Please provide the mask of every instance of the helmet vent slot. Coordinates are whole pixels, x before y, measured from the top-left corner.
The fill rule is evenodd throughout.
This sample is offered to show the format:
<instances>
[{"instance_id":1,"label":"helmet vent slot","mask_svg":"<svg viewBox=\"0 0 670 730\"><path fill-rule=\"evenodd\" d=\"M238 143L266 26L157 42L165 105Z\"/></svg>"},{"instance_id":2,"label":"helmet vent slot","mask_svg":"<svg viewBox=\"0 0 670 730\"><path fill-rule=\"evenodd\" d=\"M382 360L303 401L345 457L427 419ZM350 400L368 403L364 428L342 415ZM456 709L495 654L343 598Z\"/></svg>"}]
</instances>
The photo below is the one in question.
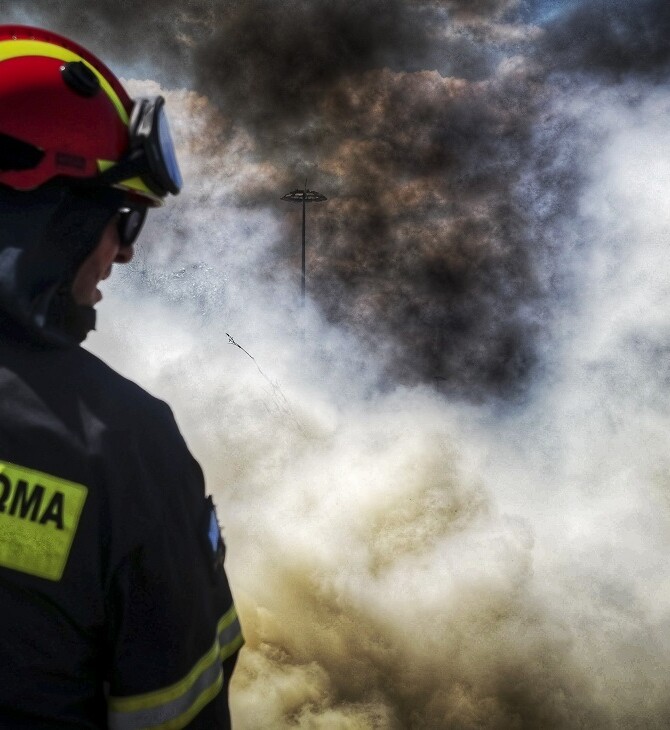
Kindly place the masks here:
<instances>
[{"instance_id":1,"label":"helmet vent slot","mask_svg":"<svg viewBox=\"0 0 670 730\"><path fill-rule=\"evenodd\" d=\"M26 170L34 168L40 163L44 156L44 152L36 146L6 134L0 133L0 171L15 171Z\"/></svg>"}]
</instances>

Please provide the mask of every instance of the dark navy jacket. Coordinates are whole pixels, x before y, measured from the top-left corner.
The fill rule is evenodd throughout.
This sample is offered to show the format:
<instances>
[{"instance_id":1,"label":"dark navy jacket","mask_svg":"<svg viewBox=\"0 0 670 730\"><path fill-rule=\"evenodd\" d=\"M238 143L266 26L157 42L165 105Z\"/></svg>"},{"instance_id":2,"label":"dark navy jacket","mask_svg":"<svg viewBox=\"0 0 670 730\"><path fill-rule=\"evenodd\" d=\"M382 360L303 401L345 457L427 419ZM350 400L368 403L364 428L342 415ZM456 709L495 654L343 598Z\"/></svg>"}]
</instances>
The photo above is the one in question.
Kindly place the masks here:
<instances>
[{"instance_id":1,"label":"dark navy jacket","mask_svg":"<svg viewBox=\"0 0 670 730\"><path fill-rule=\"evenodd\" d=\"M227 685L242 638L223 566L224 549L210 500L206 499L201 470L184 443L169 408L80 347L43 349L0 334L0 728L69 728L119 728L199 727L211 729L228 727Z\"/></svg>"},{"instance_id":2,"label":"dark navy jacket","mask_svg":"<svg viewBox=\"0 0 670 730\"><path fill-rule=\"evenodd\" d=\"M228 727L227 685L242 639L223 566L224 549L211 499L206 499L201 470L187 449L168 407L119 375L78 345L95 323L94 309L74 303L70 288L79 266L100 240L103 231L123 203L123 193L112 188L90 189L56 180L33 191L21 192L0 186L0 730L104 728L128 730L189 727L210 730Z\"/></svg>"}]
</instances>

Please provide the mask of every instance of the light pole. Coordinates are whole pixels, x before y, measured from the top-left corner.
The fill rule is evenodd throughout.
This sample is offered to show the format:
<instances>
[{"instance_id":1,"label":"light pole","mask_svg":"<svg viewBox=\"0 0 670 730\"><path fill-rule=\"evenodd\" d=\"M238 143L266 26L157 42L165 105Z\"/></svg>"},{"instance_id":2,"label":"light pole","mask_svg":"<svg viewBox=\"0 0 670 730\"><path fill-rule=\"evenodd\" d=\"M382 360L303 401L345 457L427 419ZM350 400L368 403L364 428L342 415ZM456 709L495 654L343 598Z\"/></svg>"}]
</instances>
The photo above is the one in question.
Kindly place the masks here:
<instances>
[{"instance_id":1,"label":"light pole","mask_svg":"<svg viewBox=\"0 0 670 730\"><path fill-rule=\"evenodd\" d=\"M306 182L303 190L298 189L291 191L280 198L286 202L302 203L302 266L301 289L301 294L303 305L305 298L306 267L305 244L306 214L306 203L321 202L327 200L326 196L306 188Z\"/></svg>"}]
</instances>

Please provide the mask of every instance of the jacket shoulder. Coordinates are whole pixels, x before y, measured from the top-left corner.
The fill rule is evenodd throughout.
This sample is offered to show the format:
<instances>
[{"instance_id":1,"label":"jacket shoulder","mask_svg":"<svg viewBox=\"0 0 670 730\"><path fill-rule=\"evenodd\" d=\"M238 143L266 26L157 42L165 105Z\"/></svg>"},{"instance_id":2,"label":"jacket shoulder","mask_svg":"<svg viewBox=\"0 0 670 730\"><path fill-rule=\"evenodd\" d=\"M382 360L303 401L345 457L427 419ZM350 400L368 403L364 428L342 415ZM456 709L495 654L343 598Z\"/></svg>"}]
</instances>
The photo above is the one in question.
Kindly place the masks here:
<instances>
[{"instance_id":1,"label":"jacket shoulder","mask_svg":"<svg viewBox=\"0 0 670 730\"><path fill-rule=\"evenodd\" d=\"M172 427L174 423L172 412L167 403L153 395L132 380L120 374L98 357L86 350L79 348L74 355L78 361L75 366L69 370L74 378L70 386L80 393L80 397L97 411L103 411L108 426L120 425L125 429L140 428L149 421L154 428L162 424Z\"/></svg>"}]
</instances>

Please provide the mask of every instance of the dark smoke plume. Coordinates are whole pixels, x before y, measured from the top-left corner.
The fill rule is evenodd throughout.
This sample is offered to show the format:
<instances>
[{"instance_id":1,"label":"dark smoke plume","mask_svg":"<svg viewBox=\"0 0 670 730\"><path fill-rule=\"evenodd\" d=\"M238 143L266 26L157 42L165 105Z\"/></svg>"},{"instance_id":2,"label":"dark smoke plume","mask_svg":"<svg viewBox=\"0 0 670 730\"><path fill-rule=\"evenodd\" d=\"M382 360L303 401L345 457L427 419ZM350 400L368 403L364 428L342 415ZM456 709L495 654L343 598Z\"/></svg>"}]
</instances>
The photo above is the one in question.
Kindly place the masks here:
<instances>
[{"instance_id":1,"label":"dark smoke plume","mask_svg":"<svg viewBox=\"0 0 670 730\"><path fill-rule=\"evenodd\" d=\"M352 3L340 0L325 7L312 2L274 3L256 0L237 5L224 14L218 30L196 51L200 85L236 123L253 132L259 155L285 171L284 188L295 187L305 172L332 201L312 213L311 292L331 319L350 325L381 352L391 343L389 371L403 382L439 382L445 389L475 397L487 392L513 393L523 383L535 359L535 338L540 316L525 316L538 297L521 202L515 196L514 185L522 169L534 107L534 88L524 68L496 71L495 49L471 51L459 65L458 52L469 33L486 37L492 29L480 19L494 4L378 2ZM459 80L424 68L437 68L434 59L442 56L468 80ZM257 200L270 199L277 193L259 183ZM450 24L450 16L469 19L470 26ZM295 227L288 238L298 240Z\"/></svg>"},{"instance_id":2,"label":"dark smoke plume","mask_svg":"<svg viewBox=\"0 0 670 730\"><path fill-rule=\"evenodd\" d=\"M630 75L644 76L657 81L666 80L670 62L670 4L664 0L643 0L633 3L622 0L603 0L599 2L582 2L566 15L560 17L550 24L540 51L546 65L564 71L581 71L620 80Z\"/></svg>"},{"instance_id":3,"label":"dark smoke plume","mask_svg":"<svg viewBox=\"0 0 670 730\"><path fill-rule=\"evenodd\" d=\"M210 0L148 0L139 4L128 0L102 0L85 4L76 0L29 0L20 4L9 0L0 0L0 15L3 21L39 25L72 38L90 49L117 72L119 63L137 64L145 68L150 67L156 78L165 83L186 84L190 76L192 48L197 39L210 32L215 4Z\"/></svg>"},{"instance_id":4,"label":"dark smoke plume","mask_svg":"<svg viewBox=\"0 0 670 730\"><path fill-rule=\"evenodd\" d=\"M355 318L356 324L385 341L395 341L393 372L404 380L438 378L443 387L476 393L480 387L499 391L518 384L528 372L534 360L533 342L538 321L523 315L520 310L540 294L534 275L523 211L513 189L529 141L528 114L532 114L533 94L515 79L502 79L475 85L445 79L434 73L403 75L379 71L340 91L342 108L333 113L333 124L349 127L336 136L349 140L323 165L327 169L340 168L344 184L328 209L317 210L314 224L322 230L316 261L316 291L330 291L326 306L334 319ZM370 103L365 110L355 109L358 98L368 95Z\"/></svg>"},{"instance_id":5,"label":"dark smoke plume","mask_svg":"<svg viewBox=\"0 0 670 730\"><path fill-rule=\"evenodd\" d=\"M214 33L195 50L194 67L199 87L210 92L233 118L252 128L258 136L276 142L312 120L321 99L328 96L338 81L352 74L389 65L404 68L426 45L427 28L419 13L400 0L369 0L363 3L340 0L324 3L299 0L277 3L272 0L249 0L231 4L221 15Z\"/></svg>"}]
</instances>

